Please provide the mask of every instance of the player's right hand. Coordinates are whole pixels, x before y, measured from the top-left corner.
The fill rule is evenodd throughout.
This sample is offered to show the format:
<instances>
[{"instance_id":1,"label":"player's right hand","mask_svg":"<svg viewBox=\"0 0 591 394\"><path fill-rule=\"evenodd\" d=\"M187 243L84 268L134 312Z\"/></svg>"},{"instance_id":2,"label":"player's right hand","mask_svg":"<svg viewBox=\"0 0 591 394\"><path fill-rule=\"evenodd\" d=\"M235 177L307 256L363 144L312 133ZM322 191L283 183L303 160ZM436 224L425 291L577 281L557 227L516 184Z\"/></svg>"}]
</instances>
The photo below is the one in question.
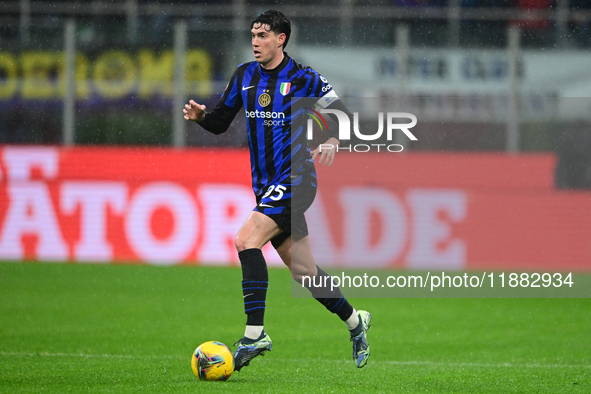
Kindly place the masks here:
<instances>
[{"instance_id":1,"label":"player's right hand","mask_svg":"<svg viewBox=\"0 0 591 394\"><path fill-rule=\"evenodd\" d=\"M330 166L333 164L337 148L340 144L339 140L333 137L332 137L325 143L320 145L315 149L311 153L313 161L318 156L320 156L318 163Z\"/></svg>"},{"instance_id":2,"label":"player's right hand","mask_svg":"<svg viewBox=\"0 0 591 394\"><path fill-rule=\"evenodd\" d=\"M190 100L188 104L185 104L183 111L185 120L189 120L199 122L204 119L205 115L206 106L201 104L196 103L194 100Z\"/></svg>"}]
</instances>

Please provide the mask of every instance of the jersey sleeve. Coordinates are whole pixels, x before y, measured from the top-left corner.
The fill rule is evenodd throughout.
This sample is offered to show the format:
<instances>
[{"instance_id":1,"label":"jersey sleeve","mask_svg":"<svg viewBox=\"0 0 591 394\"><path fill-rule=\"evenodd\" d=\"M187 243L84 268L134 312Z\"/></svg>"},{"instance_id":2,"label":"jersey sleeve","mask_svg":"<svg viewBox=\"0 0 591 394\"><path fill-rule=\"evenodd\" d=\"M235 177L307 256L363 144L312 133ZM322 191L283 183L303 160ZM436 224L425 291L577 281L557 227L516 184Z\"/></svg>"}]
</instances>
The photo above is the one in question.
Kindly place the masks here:
<instances>
[{"instance_id":1,"label":"jersey sleeve","mask_svg":"<svg viewBox=\"0 0 591 394\"><path fill-rule=\"evenodd\" d=\"M198 124L206 130L214 134L222 134L227 130L238 112L243 107L242 97L239 89L242 78L241 67L238 67L228 83L225 90L213 111L207 112L204 119Z\"/></svg>"},{"instance_id":2,"label":"jersey sleeve","mask_svg":"<svg viewBox=\"0 0 591 394\"><path fill-rule=\"evenodd\" d=\"M308 90L308 97L317 97L319 98L316 104L316 108L322 109L326 108L334 103L339 100L339 98L332 86L325 77L315 71L311 69L307 69L312 72L311 73L312 78L311 79Z\"/></svg>"},{"instance_id":3,"label":"jersey sleeve","mask_svg":"<svg viewBox=\"0 0 591 394\"><path fill-rule=\"evenodd\" d=\"M307 69L310 71L311 78L307 94L308 97L322 97L333 90L332 86L324 76L317 72L311 69Z\"/></svg>"},{"instance_id":4,"label":"jersey sleeve","mask_svg":"<svg viewBox=\"0 0 591 394\"><path fill-rule=\"evenodd\" d=\"M333 109L342 111L348 116L352 126L353 116L351 112L340 99L330 84L325 77L318 73L315 73L319 80L314 90L315 94L311 97L319 97L315 104L315 108L319 111L323 109ZM338 120L336 116L332 114L326 114L328 121L332 123L333 127L328 127L328 137L333 137L338 139ZM311 84L312 87L315 84Z\"/></svg>"}]
</instances>

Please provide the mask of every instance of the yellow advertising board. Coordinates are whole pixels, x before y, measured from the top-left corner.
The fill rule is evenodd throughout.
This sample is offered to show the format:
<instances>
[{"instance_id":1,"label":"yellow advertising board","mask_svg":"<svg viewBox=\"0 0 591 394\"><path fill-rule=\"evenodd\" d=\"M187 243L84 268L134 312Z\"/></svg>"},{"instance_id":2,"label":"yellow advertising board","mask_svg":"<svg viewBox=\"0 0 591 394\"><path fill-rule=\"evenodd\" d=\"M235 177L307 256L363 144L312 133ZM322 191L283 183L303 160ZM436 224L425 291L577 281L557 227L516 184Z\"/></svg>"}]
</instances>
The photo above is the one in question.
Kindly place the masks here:
<instances>
[{"instance_id":1,"label":"yellow advertising board","mask_svg":"<svg viewBox=\"0 0 591 394\"><path fill-rule=\"evenodd\" d=\"M110 50L99 53L91 59L88 55L78 52L75 58L75 71L76 93L78 99L86 99L95 94L105 99L115 99L134 94L141 98L148 98L156 95L171 97L173 93L174 54L172 50L157 52L151 49L142 49L134 53L122 50ZM16 54L10 52L0 51L0 100L7 100L15 98L42 100L60 98L64 96L66 83L64 61L66 53L58 51L26 51ZM205 97L211 95L212 83L212 60L208 53L200 49L188 50L185 56L185 80L187 93Z\"/></svg>"}]
</instances>

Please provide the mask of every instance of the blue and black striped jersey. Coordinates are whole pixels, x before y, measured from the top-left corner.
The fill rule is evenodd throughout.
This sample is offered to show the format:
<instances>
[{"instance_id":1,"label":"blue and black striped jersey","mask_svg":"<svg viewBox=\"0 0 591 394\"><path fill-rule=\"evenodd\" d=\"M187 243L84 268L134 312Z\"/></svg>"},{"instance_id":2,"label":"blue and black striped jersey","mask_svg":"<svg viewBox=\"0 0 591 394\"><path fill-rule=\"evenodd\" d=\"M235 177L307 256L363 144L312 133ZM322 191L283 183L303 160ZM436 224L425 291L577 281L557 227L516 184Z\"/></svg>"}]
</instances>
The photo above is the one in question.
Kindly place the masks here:
<instances>
[{"instance_id":1,"label":"blue and black striped jersey","mask_svg":"<svg viewBox=\"0 0 591 394\"><path fill-rule=\"evenodd\" d=\"M303 124L294 125L292 117L292 100L300 98L318 98L321 106L326 107L338 99L331 86L325 78L311 68L301 65L284 53L284 58L280 65L272 70L265 70L256 62L242 64L236 69L215 109L208 113L200 125L209 131L218 134L225 132L239 110L244 106L250 152L253 190L256 196L270 184L290 184L290 175L308 172L315 176L314 165L307 142Z\"/></svg>"}]
</instances>

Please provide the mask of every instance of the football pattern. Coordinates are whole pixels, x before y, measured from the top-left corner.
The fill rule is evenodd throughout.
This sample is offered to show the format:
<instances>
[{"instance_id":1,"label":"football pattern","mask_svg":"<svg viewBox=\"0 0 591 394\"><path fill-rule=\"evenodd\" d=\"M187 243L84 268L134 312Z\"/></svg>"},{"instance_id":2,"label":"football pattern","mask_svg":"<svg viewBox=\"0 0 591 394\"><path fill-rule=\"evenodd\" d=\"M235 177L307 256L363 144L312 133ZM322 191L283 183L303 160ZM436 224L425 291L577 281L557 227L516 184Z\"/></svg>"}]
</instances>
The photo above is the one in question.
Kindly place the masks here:
<instances>
[{"instance_id":1,"label":"football pattern","mask_svg":"<svg viewBox=\"0 0 591 394\"><path fill-rule=\"evenodd\" d=\"M234 371L234 361L233 356L229 348L223 343L215 341L210 341L202 344L196 349L192 356L191 363L192 369L195 375L201 380L214 381L218 380L223 381L228 379Z\"/></svg>"}]
</instances>

